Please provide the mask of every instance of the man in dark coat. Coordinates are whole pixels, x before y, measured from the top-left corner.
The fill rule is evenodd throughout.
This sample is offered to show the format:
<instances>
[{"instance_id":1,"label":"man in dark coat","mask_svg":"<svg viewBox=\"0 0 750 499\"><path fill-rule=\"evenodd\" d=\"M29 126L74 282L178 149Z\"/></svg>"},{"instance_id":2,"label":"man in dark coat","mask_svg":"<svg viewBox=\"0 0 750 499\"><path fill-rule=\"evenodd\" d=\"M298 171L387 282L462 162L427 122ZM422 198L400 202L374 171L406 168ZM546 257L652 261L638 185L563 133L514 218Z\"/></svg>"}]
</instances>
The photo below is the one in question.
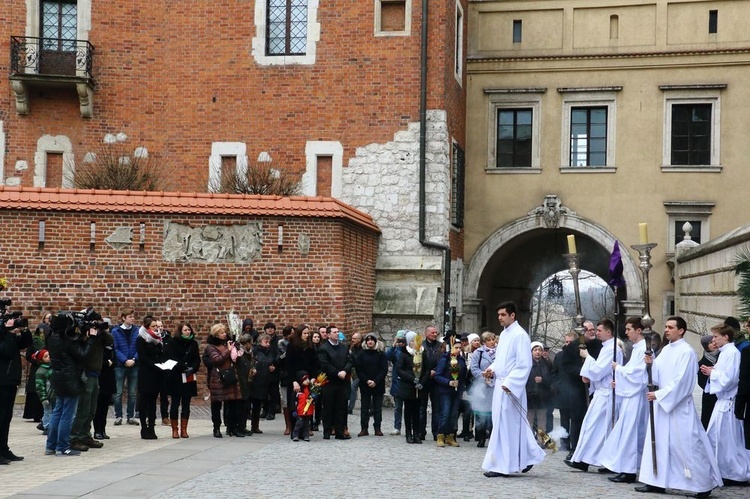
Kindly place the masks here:
<instances>
[{"instance_id":1,"label":"man in dark coat","mask_svg":"<svg viewBox=\"0 0 750 499\"><path fill-rule=\"evenodd\" d=\"M330 439L332 429L336 434L336 439L343 440L352 438L345 434L344 430L347 425L347 386L349 386L352 367L348 346L340 342L337 334L329 334L327 341L321 344L318 351L318 355L321 371L327 375L328 382L322 389L322 398L324 433L324 439Z\"/></svg>"},{"instance_id":2,"label":"man in dark coat","mask_svg":"<svg viewBox=\"0 0 750 499\"><path fill-rule=\"evenodd\" d=\"M569 435L568 439L569 457L571 457L576 448L582 424L588 403L588 393L587 386L583 383L580 373L583 362L578 336L574 331L566 335L566 344L556 358L560 357L558 376L558 399L561 415L561 423L568 431Z\"/></svg>"},{"instance_id":3,"label":"man in dark coat","mask_svg":"<svg viewBox=\"0 0 750 499\"><path fill-rule=\"evenodd\" d=\"M6 465L13 461L19 461L23 458L14 454L9 448L8 444L9 428L12 417L17 389L21 381L22 373L20 352L33 345L32 333L27 329L20 330L13 327L15 318L3 324L0 324L0 465Z\"/></svg>"},{"instance_id":4,"label":"man in dark coat","mask_svg":"<svg viewBox=\"0 0 750 499\"><path fill-rule=\"evenodd\" d=\"M422 371L421 382L423 389L419 390L420 404L420 431L419 436L420 440L426 439L427 425L427 407L429 402L432 408L431 417L431 430L434 440L437 440L438 427L440 410L440 398L438 386L434 379L436 372L437 365L441 358L443 353L443 343L437 340L438 332L435 326L430 325L425 330L425 341L423 342Z\"/></svg>"},{"instance_id":5,"label":"man in dark coat","mask_svg":"<svg viewBox=\"0 0 750 499\"><path fill-rule=\"evenodd\" d=\"M53 372L51 382L57 396L56 404L51 415L45 453L46 455L72 456L79 455L81 451L70 448L69 438L80 395L84 392L85 386L82 378L84 374L84 359L88 356L93 344L97 339L98 331L93 328L87 332L80 332L70 312L64 312L53 317L51 326L52 330L48 343L48 349L50 354Z\"/></svg>"},{"instance_id":6,"label":"man in dark coat","mask_svg":"<svg viewBox=\"0 0 750 499\"><path fill-rule=\"evenodd\" d=\"M361 392L361 430L358 436L365 436L370 434L368 429L370 413L372 412L374 423L374 435L383 436L381 429L382 415L382 404L385 391L385 381L388 371L388 364L381 345L374 333L370 333L365 336L364 344L357 355L353 357L353 364L359 379L358 387Z\"/></svg>"},{"instance_id":7,"label":"man in dark coat","mask_svg":"<svg viewBox=\"0 0 750 499\"><path fill-rule=\"evenodd\" d=\"M744 444L746 449L750 450L750 348L745 348L741 353L740 359L738 391L735 400L735 417L743 421L744 436L745 440Z\"/></svg>"}]
</instances>

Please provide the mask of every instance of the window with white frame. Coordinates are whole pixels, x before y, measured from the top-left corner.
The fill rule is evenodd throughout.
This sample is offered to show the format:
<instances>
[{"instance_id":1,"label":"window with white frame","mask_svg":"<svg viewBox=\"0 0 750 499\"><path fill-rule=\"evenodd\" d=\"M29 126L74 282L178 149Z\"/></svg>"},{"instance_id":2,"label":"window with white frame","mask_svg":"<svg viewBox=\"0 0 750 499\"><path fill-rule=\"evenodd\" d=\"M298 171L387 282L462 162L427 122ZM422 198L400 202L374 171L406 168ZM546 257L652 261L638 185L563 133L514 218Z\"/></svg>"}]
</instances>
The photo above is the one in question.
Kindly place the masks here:
<instances>
[{"instance_id":1,"label":"window with white frame","mask_svg":"<svg viewBox=\"0 0 750 499\"><path fill-rule=\"evenodd\" d=\"M410 34L411 28L411 8L412 0L374 0L374 7L375 13L374 20L376 36L405 36Z\"/></svg>"},{"instance_id":2,"label":"window with white frame","mask_svg":"<svg viewBox=\"0 0 750 499\"><path fill-rule=\"evenodd\" d=\"M662 167L663 171L721 171L720 152L720 93L727 85L665 85L659 87L664 93L664 141Z\"/></svg>"},{"instance_id":3,"label":"window with white frame","mask_svg":"<svg viewBox=\"0 0 750 499\"><path fill-rule=\"evenodd\" d=\"M561 171L611 171L615 169L616 106L616 95L623 87L612 87L580 88L557 88L563 97L561 160Z\"/></svg>"},{"instance_id":4,"label":"window with white frame","mask_svg":"<svg viewBox=\"0 0 750 499\"><path fill-rule=\"evenodd\" d=\"M462 7L459 0L456 0L455 28L454 51L454 75L459 84L462 85L463 65L464 23L464 15Z\"/></svg>"},{"instance_id":5,"label":"window with white frame","mask_svg":"<svg viewBox=\"0 0 750 499\"><path fill-rule=\"evenodd\" d=\"M667 243L666 254L674 254L676 245L684 239L685 232L683 227L686 221L691 224L690 239L699 244L704 243L710 239L710 219L714 205L715 207L715 202L693 201L665 201L664 204L666 213L668 217L667 236Z\"/></svg>"},{"instance_id":6,"label":"window with white frame","mask_svg":"<svg viewBox=\"0 0 750 499\"><path fill-rule=\"evenodd\" d=\"M294 64L311 65L315 63L317 43L320 39L320 25L317 19L319 0L255 0L255 22L256 32L252 42L252 55L260 65L277 65Z\"/></svg>"},{"instance_id":7,"label":"window with white frame","mask_svg":"<svg viewBox=\"0 0 750 499\"><path fill-rule=\"evenodd\" d=\"M489 96L488 151L488 169L500 172L538 172L540 168L540 136L541 98L546 88L501 88L483 90Z\"/></svg>"}]
</instances>

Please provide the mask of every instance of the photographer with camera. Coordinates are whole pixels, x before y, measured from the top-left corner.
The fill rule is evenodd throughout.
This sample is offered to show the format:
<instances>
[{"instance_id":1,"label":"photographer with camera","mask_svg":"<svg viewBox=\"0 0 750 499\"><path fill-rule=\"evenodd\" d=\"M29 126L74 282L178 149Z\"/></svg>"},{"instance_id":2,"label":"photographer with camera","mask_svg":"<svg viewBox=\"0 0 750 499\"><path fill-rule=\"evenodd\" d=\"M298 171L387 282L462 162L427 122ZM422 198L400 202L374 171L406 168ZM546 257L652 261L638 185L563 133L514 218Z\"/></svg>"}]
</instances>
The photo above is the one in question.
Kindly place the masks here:
<instances>
[{"instance_id":1,"label":"photographer with camera","mask_svg":"<svg viewBox=\"0 0 750 499\"><path fill-rule=\"evenodd\" d=\"M9 428L13 413L13 409L17 390L22 378L22 373L20 352L25 349L31 347L33 342L31 333L28 329L27 319L22 319L19 312L6 313L6 307L12 304L10 299L2 299L0 303L0 465L6 465L13 461L19 461L23 458L14 454L9 448L8 444Z\"/></svg>"},{"instance_id":2,"label":"photographer with camera","mask_svg":"<svg viewBox=\"0 0 750 499\"><path fill-rule=\"evenodd\" d=\"M99 391L99 379L102 368L105 348L113 346L113 339L108 330L108 326L97 312L89 311L86 319L89 323L98 333L94 337L91 349L84 359L85 390L80 397L70 437L70 445L73 450L86 451L90 448L103 448L103 443L93 438L91 433L93 420L96 410ZM91 337L88 330L86 334Z\"/></svg>"},{"instance_id":3,"label":"photographer with camera","mask_svg":"<svg viewBox=\"0 0 750 499\"><path fill-rule=\"evenodd\" d=\"M98 315L89 309L86 313L77 313L66 311L60 312L51 319L51 334L48 341L48 348L52 361L52 386L57 396L57 400L50 419L45 454L61 456L80 456L80 451L70 447L70 433L81 394L85 393L88 379L85 372L85 361L97 341L100 332L92 320Z\"/></svg>"}]
</instances>

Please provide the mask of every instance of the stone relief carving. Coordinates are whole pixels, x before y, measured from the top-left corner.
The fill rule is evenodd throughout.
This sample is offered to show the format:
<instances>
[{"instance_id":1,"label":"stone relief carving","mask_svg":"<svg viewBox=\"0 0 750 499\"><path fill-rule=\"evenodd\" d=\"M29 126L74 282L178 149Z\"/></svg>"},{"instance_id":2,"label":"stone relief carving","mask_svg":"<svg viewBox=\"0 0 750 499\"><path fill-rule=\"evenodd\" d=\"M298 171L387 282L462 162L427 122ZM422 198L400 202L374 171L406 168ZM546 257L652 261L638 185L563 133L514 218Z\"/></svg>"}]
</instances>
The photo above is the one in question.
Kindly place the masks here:
<instances>
[{"instance_id":1,"label":"stone relief carving","mask_svg":"<svg viewBox=\"0 0 750 499\"><path fill-rule=\"evenodd\" d=\"M528 213L529 216L541 217L546 228L552 229L559 228L560 217L564 215L575 215L575 212L562 205L562 202L558 195L546 195L544 198L541 206L537 207Z\"/></svg>"},{"instance_id":2,"label":"stone relief carving","mask_svg":"<svg viewBox=\"0 0 750 499\"><path fill-rule=\"evenodd\" d=\"M297 246L299 251L301 255L306 256L308 255L310 247L310 238L308 234L303 233L298 236Z\"/></svg>"},{"instance_id":3,"label":"stone relief carving","mask_svg":"<svg viewBox=\"0 0 750 499\"><path fill-rule=\"evenodd\" d=\"M224 262L247 263L252 261L260 256L262 245L262 231L259 223L223 226L219 225L209 225L194 227L172 222L165 222L163 249L163 257L166 262L192 262L207 263Z\"/></svg>"},{"instance_id":4,"label":"stone relief carving","mask_svg":"<svg viewBox=\"0 0 750 499\"><path fill-rule=\"evenodd\" d=\"M131 227L118 227L111 235L105 238L105 242L111 247L118 250L128 247L132 244L133 230Z\"/></svg>"}]
</instances>

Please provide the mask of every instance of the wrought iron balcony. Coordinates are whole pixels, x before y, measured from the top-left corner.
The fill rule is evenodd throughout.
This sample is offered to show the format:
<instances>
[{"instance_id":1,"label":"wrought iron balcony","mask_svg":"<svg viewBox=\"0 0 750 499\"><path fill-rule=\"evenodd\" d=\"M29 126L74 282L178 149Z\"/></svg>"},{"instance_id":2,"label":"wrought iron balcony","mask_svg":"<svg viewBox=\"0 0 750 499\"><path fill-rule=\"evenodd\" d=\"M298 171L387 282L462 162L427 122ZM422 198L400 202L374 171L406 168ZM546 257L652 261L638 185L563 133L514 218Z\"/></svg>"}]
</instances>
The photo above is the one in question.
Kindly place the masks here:
<instances>
[{"instance_id":1,"label":"wrought iron balcony","mask_svg":"<svg viewBox=\"0 0 750 499\"><path fill-rule=\"evenodd\" d=\"M93 63L94 47L88 40L82 40L12 36L10 51L10 82L16 98L17 113L24 115L29 113L27 86L75 87L79 97L82 117L91 117L94 82L93 75Z\"/></svg>"},{"instance_id":2,"label":"wrought iron balcony","mask_svg":"<svg viewBox=\"0 0 750 499\"><path fill-rule=\"evenodd\" d=\"M11 75L26 75L30 74L48 76L75 76L92 79L94 47L86 40L74 40L11 36Z\"/></svg>"}]
</instances>

